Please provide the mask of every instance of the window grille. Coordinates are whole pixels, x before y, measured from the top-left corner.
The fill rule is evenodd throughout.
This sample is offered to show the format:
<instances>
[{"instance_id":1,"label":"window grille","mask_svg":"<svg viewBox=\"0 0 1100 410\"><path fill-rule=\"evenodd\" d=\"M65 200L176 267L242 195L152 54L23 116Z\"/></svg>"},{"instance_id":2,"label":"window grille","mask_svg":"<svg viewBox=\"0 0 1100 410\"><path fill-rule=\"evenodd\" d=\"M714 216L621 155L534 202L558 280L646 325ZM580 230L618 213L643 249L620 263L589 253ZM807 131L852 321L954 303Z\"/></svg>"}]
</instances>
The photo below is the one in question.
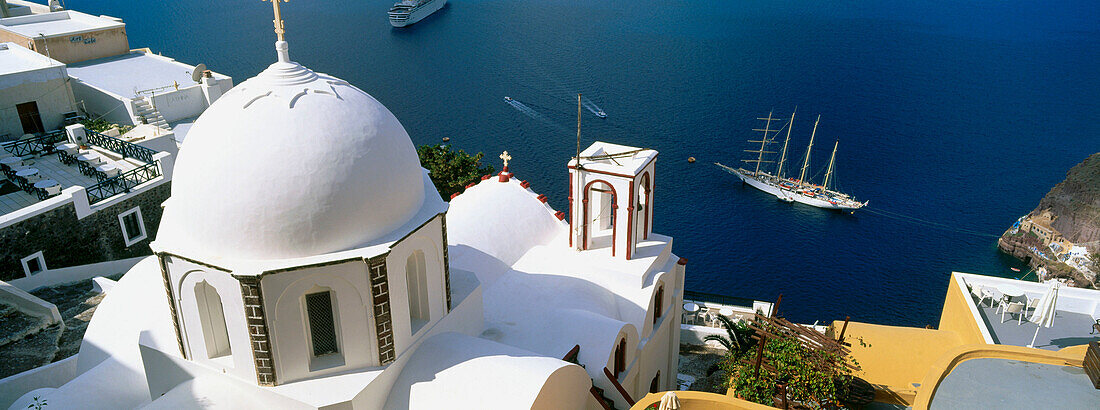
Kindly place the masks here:
<instances>
[{"instance_id":1,"label":"window grille","mask_svg":"<svg viewBox=\"0 0 1100 410\"><path fill-rule=\"evenodd\" d=\"M338 352L338 344L336 339L333 312L330 292L326 291L306 295L305 299L313 349L313 356L319 356L336 353Z\"/></svg>"}]
</instances>

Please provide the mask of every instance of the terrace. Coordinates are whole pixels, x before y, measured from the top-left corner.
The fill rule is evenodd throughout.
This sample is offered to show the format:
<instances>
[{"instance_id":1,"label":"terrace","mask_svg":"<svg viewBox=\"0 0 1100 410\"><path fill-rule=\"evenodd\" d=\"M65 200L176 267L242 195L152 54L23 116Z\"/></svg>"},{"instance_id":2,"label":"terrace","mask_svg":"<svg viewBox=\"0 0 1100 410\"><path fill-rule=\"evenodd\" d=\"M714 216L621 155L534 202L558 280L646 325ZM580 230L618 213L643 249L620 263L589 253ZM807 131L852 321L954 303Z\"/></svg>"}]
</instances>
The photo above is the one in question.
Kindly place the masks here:
<instances>
[{"instance_id":1,"label":"terrace","mask_svg":"<svg viewBox=\"0 0 1100 410\"><path fill-rule=\"evenodd\" d=\"M161 175L159 160L154 157L157 151L116 138L89 131L76 143L72 143L64 131L55 131L44 135L0 144L0 166L7 182L0 186L0 215L11 213L57 195L64 189L76 186L83 187L89 205L94 205L117 195L127 193L132 189Z\"/></svg>"},{"instance_id":2,"label":"terrace","mask_svg":"<svg viewBox=\"0 0 1100 410\"><path fill-rule=\"evenodd\" d=\"M1037 324L1029 321L1039 300L1048 289L1047 284L961 273L956 275L971 295L968 305L979 328L989 344L1028 346L1036 334ZM1100 334L1092 330L1100 315L1100 291L1062 286L1059 290L1053 327L1039 329L1034 347L1047 350L1059 350L1067 347L1085 344L1091 341L1100 341ZM998 308L1010 297L1016 297L1019 301L1027 300L1022 315L1004 313L1004 321Z\"/></svg>"}]
</instances>

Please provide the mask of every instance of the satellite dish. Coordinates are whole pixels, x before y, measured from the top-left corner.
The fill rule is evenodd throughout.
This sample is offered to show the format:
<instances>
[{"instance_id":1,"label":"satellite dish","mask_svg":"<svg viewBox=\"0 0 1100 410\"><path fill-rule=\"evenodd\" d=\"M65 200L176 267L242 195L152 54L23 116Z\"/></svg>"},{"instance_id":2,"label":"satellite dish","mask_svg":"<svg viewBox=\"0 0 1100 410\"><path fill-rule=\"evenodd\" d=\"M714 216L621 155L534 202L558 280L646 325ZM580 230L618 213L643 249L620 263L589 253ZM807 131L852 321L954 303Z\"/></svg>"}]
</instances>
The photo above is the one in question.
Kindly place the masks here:
<instances>
[{"instance_id":1,"label":"satellite dish","mask_svg":"<svg viewBox=\"0 0 1100 410\"><path fill-rule=\"evenodd\" d=\"M200 83L204 73L207 69L206 65L201 63L195 67L192 73L192 78L196 83Z\"/></svg>"}]
</instances>

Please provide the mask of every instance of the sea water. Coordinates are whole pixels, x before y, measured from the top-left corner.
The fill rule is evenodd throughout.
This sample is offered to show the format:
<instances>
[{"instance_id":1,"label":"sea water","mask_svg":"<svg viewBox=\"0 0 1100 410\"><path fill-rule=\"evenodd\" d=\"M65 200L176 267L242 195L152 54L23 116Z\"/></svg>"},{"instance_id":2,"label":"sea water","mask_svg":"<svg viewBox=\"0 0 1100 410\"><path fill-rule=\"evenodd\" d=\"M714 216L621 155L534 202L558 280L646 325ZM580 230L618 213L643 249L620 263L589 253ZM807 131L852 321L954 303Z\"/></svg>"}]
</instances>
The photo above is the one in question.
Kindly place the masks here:
<instances>
[{"instance_id":1,"label":"sea water","mask_svg":"<svg viewBox=\"0 0 1100 410\"><path fill-rule=\"evenodd\" d=\"M842 319L901 325L936 325L952 270L1010 277L1015 262L997 252L995 237L1027 211L1075 164L1100 149L1100 5L1093 0L1042 1L730 1L450 0L444 9L408 28L392 29L385 14L393 1L297 0L281 6L292 58L317 71L341 77L376 97L399 118L416 144L433 144L448 136L452 146L492 158L505 149L514 157L509 167L559 210L566 207L568 180L565 164L575 149L576 93L607 112L606 120L584 112L583 145L599 140L660 150L655 178L655 231L675 237L674 253L687 258L687 289L767 300L783 295L782 313L799 322ZM67 0L70 9L124 18L131 48L146 47L190 64L204 63L240 83L275 61L270 4L256 0L134 2L119 0ZM936 223L930 224L858 211L853 215L782 203L741 183L711 163L738 164L761 115L788 116L797 105L798 111L792 134L790 164L800 162L815 118L822 115L810 168L819 181L833 142L839 140L836 180L840 189L870 203L869 207ZM503 101L507 94L536 112L540 119ZM301 135L303 145L313 143L313 136Z\"/></svg>"}]
</instances>

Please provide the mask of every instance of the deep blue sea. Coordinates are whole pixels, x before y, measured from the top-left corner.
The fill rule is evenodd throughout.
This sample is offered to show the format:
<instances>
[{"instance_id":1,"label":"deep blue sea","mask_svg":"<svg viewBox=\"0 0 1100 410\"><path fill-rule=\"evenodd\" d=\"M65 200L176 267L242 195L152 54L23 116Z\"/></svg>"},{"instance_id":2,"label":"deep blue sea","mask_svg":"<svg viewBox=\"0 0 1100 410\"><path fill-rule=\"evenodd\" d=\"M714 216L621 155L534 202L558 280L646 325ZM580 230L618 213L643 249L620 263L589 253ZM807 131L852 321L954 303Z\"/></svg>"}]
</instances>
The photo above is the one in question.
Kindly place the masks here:
<instances>
[{"instance_id":1,"label":"deep blue sea","mask_svg":"<svg viewBox=\"0 0 1100 410\"><path fill-rule=\"evenodd\" d=\"M584 116L583 145L598 139L660 150L655 183L655 231L675 237L674 252L689 259L687 289L769 300L783 294L782 313L801 322L840 319L913 326L937 323L951 270L1010 277L1013 261L997 253L994 237L1031 208L1068 170L1100 147L1100 2L1085 0L1045 2L1007 0L945 1L731 1L451 0L442 11L407 29L392 29L385 18L389 0L293 0L282 5L291 57L313 69L343 78L378 98L400 119L416 144L436 143L446 136L457 149L486 152L494 167L502 149L513 154L512 170L564 210L568 186L565 164L575 149L575 94L581 92L610 117ZM191 64L203 63L241 83L274 61L270 3L252 0L134 2L119 0L67 0L69 8L124 18L132 48L145 47ZM795 163L800 159L816 116L821 114L812 166L820 174L834 140L840 140L836 163L839 188L879 209L951 228L862 212L850 215L782 203L741 183L711 163L738 164L759 118L772 110L784 117L798 106L791 144ZM503 102L503 96L515 97L528 111Z\"/></svg>"}]
</instances>

